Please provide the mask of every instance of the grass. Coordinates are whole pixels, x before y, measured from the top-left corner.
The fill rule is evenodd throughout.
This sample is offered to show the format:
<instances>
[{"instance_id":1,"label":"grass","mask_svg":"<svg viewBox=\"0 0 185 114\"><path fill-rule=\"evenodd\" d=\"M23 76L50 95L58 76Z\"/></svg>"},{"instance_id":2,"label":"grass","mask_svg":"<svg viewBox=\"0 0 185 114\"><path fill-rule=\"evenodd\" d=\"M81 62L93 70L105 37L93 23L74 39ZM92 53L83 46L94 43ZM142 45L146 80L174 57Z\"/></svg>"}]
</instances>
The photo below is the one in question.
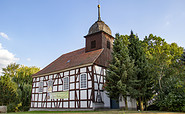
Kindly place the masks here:
<instances>
[{"instance_id":1,"label":"grass","mask_svg":"<svg viewBox=\"0 0 185 114\"><path fill-rule=\"evenodd\" d=\"M169 112L153 111L129 111L113 110L109 110L107 111L34 111L24 112L10 113L7 114L11 114L56 114L54 113L59 114L70 114L68 113L75 114L185 114L185 113L175 112Z\"/></svg>"}]
</instances>

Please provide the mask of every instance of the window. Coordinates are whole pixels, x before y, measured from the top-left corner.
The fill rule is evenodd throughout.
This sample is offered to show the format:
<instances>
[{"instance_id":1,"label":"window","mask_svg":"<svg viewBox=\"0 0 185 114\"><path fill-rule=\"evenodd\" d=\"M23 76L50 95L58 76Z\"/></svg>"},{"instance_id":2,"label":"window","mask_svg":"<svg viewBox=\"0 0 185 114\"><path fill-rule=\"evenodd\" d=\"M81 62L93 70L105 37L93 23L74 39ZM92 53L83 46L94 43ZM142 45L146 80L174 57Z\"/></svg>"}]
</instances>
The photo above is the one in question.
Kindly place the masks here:
<instances>
[{"instance_id":1,"label":"window","mask_svg":"<svg viewBox=\"0 0 185 114\"><path fill-rule=\"evenodd\" d=\"M64 77L63 82L63 90L68 90L69 88L69 77Z\"/></svg>"},{"instance_id":2,"label":"window","mask_svg":"<svg viewBox=\"0 0 185 114\"><path fill-rule=\"evenodd\" d=\"M94 40L95 41L91 41L91 49L96 48L96 41Z\"/></svg>"},{"instance_id":3,"label":"window","mask_svg":"<svg viewBox=\"0 0 185 114\"><path fill-rule=\"evenodd\" d=\"M40 81L39 84L39 92L43 92L43 81Z\"/></svg>"},{"instance_id":4,"label":"window","mask_svg":"<svg viewBox=\"0 0 185 114\"><path fill-rule=\"evenodd\" d=\"M80 88L87 88L87 74L81 74L80 77Z\"/></svg>"},{"instance_id":5,"label":"window","mask_svg":"<svg viewBox=\"0 0 185 114\"><path fill-rule=\"evenodd\" d=\"M47 92L52 92L53 90L53 80L51 78L49 81L48 79Z\"/></svg>"},{"instance_id":6,"label":"window","mask_svg":"<svg viewBox=\"0 0 185 114\"><path fill-rule=\"evenodd\" d=\"M69 60L66 62L69 63L71 61Z\"/></svg>"},{"instance_id":7,"label":"window","mask_svg":"<svg viewBox=\"0 0 185 114\"><path fill-rule=\"evenodd\" d=\"M110 41L107 41L107 48L110 49Z\"/></svg>"}]
</instances>

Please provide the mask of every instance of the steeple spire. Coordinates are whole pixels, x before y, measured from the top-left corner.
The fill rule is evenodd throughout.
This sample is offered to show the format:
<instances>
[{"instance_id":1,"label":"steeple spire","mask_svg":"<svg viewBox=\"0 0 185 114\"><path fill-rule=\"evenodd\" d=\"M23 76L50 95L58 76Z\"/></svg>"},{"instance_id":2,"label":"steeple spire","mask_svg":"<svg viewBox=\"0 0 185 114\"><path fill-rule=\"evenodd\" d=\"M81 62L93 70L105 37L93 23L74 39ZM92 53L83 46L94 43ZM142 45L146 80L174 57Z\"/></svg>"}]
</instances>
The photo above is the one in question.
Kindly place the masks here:
<instances>
[{"instance_id":1,"label":"steeple spire","mask_svg":"<svg viewBox=\"0 0 185 114\"><path fill-rule=\"evenodd\" d=\"M100 12L100 5L98 5L98 21L101 21Z\"/></svg>"}]
</instances>

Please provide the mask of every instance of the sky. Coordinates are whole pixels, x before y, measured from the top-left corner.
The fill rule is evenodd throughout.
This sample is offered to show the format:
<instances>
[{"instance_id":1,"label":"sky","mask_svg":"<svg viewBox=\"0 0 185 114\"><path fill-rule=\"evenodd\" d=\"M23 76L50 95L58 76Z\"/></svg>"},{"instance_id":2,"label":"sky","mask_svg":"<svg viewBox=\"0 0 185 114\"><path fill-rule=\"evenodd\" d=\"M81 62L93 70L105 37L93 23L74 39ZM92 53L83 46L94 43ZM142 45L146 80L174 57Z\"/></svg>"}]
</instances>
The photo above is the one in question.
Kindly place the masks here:
<instances>
[{"instance_id":1,"label":"sky","mask_svg":"<svg viewBox=\"0 0 185 114\"><path fill-rule=\"evenodd\" d=\"M97 8L98 0L0 0L0 69L7 66L9 64L15 62L22 65L33 66L43 68L63 54L85 47L85 40L84 36L87 35L88 31L91 26L98 18ZM155 35L165 39L169 43L176 42L180 47L185 47L185 8L185 0L100 0L101 10L101 19L111 28L113 37L117 33L124 35L129 35L131 30L138 35L141 40L146 36L152 33Z\"/></svg>"}]
</instances>

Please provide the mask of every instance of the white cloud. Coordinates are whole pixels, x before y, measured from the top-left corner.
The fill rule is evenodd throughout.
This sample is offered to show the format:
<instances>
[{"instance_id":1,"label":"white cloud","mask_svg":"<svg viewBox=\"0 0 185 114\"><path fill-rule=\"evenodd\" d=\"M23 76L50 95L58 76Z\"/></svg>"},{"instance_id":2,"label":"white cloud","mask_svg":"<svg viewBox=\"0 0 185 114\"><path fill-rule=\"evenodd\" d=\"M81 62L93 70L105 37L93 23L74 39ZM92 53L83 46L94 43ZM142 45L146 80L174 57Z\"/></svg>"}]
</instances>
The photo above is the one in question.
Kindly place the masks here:
<instances>
[{"instance_id":1,"label":"white cloud","mask_svg":"<svg viewBox=\"0 0 185 114\"><path fill-rule=\"evenodd\" d=\"M27 58L27 61L31 61L31 59L29 58Z\"/></svg>"},{"instance_id":2,"label":"white cloud","mask_svg":"<svg viewBox=\"0 0 185 114\"><path fill-rule=\"evenodd\" d=\"M2 68L6 67L8 64L13 63L19 60L19 58L16 58L14 54L3 48L1 42L0 45L0 76L2 72Z\"/></svg>"},{"instance_id":3,"label":"white cloud","mask_svg":"<svg viewBox=\"0 0 185 114\"><path fill-rule=\"evenodd\" d=\"M6 34L2 32L0 32L0 36L3 38L8 39L6 40L10 40L7 34Z\"/></svg>"}]
</instances>

